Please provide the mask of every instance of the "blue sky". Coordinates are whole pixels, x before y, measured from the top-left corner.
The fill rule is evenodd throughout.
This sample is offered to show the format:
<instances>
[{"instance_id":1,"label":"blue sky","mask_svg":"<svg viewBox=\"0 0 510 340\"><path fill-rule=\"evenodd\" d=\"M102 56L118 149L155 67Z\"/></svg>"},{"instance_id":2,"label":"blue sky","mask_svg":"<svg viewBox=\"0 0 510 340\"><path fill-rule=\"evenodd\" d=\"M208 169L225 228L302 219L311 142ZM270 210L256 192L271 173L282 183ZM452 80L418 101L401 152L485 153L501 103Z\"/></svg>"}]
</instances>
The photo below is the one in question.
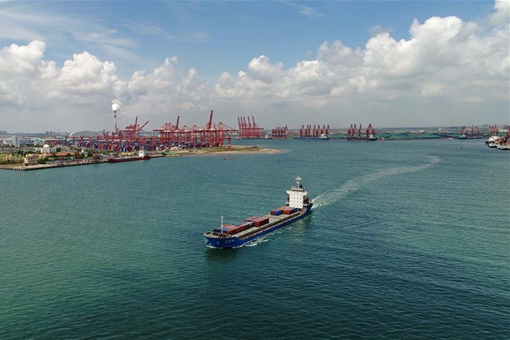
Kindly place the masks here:
<instances>
[{"instance_id":1,"label":"blue sky","mask_svg":"<svg viewBox=\"0 0 510 340\"><path fill-rule=\"evenodd\" d=\"M211 109L215 111L218 119L235 128L238 116L256 115L258 123L268 128L287 124L291 127L317 123L341 127L356 123L390 126L459 125L508 123L508 1L193 1L166 2L152 1L88 1L22 2L0 1L0 64L0 122L0 130L13 131L103 129L111 129L111 103L117 102L126 126L137 115L151 121L149 129L174 121L178 114L187 125L202 125Z\"/></svg>"},{"instance_id":2,"label":"blue sky","mask_svg":"<svg viewBox=\"0 0 510 340\"><path fill-rule=\"evenodd\" d=\"M390 30L396 40L409 38L409 26L415 18L422 22L431 17L456 15L465 20L484 20L484 16L492 11L493 1L420 1L416 2L386 1L330 1L296 2L273 1L197 2L178 1L166 2L154 1L100 2L64 1L28 3L29 11L54 14L73 20L88 22L83 28L83 34L102 30L104 35L113 30L110 39L131 40L122 47L143 59L136 61L128 57L129 62L101 48L98 43L76 39L68 32L54 32L54 25L50 25L37 31L56 41L48 41L47 53L49 58L62 62L75 53L87 51L105 60L113 61L125 66L124 71L129 77L134 70L157 67L166 57L176 55L180 57L183 68L195 67L206 75L213 77L224 71L236 72L245 68L250 60L262 54L289 66L315 55L321 42L339 40L349 47L363 47L371 34L371 29L375 26Z\"/></svg>"}]
</instances>

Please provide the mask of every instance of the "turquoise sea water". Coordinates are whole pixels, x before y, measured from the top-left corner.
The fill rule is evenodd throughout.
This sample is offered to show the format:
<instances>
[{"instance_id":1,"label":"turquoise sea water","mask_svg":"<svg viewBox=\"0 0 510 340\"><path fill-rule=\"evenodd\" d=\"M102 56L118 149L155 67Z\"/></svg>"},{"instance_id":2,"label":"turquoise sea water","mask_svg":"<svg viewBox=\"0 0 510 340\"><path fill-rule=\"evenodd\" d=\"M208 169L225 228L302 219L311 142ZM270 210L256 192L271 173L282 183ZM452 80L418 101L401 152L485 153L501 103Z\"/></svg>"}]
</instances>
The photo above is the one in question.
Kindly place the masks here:
<instances>
[{"instance_id":1,"label":"turquoise sea water","mask_svg":"<svg viewBox=\"0 0 510 340\"><path fill-rule=\"evenodd\" d=\"M256 144L281 150L275 154L228 154L199 157L161 158L143 162L93 165L28 172L0 171L0 339L467 339L510 339L509 317L510 313L510 152L488 149L481 140L440 140L379 142L246 140L234 144ZM264 214L284 203L287 190L300 175L315 204L312 215L252 245L232 250L208 250L202 233L218 225L222 213L226 223L238 223L248 216Z\"/></svg>"}]
</instances>

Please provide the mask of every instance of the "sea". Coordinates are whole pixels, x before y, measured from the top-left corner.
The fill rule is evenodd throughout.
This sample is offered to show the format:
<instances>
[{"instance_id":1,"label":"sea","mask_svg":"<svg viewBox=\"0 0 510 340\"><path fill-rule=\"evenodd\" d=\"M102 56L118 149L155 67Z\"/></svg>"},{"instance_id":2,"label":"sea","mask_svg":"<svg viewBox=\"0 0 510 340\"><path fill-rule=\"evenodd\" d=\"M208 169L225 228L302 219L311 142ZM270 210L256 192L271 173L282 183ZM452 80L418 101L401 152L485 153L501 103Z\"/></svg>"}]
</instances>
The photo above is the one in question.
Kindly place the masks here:
<instances>
[{"instance_id":1,"label":"sea","mask_svg":"<svg viewBox=\"0 0 510 340\"><path fill-rule=\"evenodd\" d=\"M233 140L233 145L259 145L279 152L172 157L125 163L101 164L33 171L0 171L0 339L408 339L510 339L510 152L487 148L483 140L440 140L355 142L342 140ZM240 249L207 249L203 233L219 226L221 214L227 224L241 223L248 216L263 215L285 203L287 191L299 175L314 202L312 215Z\"/></svg>"}]
</instances>

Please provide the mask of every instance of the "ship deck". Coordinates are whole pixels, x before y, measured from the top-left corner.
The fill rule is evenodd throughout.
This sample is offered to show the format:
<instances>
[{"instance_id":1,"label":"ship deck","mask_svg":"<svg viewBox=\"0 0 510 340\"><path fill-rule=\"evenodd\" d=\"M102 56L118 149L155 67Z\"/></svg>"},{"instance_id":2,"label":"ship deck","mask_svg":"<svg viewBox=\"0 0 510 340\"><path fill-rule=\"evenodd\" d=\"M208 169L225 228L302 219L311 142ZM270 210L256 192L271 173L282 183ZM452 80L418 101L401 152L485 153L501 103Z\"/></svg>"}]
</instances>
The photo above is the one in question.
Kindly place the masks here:
<instances>
[{"instance_id":1,"label":"ship deck","mask_svg":"<svg viewBox=\"0 0 510 340\"><path fill-rule=\"evenodd\" d=\"M273 227L278 224L298 216L303 212L301 210L295 213L287 215L277 215L279 216L271 215L265 215L261 217L269 217L269 223L260 227L251 227L232 236L242 239L253 236L257 234Z\"/></svg>"}]
</instances>

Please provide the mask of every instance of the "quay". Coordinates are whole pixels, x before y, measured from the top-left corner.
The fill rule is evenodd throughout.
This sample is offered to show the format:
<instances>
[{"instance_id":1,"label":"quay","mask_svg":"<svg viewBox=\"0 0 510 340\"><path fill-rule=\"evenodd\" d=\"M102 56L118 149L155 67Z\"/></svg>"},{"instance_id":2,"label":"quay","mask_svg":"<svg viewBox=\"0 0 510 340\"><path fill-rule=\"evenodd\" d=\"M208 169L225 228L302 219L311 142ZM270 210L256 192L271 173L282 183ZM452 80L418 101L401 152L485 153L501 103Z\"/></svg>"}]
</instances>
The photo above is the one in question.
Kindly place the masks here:
<instances>
[{"instance_id":1,"label":"quay","mask_svg":"<svg viewBox=\"0 0 510 340\"><path fill-rule=\"evenodd\" d=\"M80 160L79 162L75 161L70 161L68 162L64 161L47 164L23 165L23 164L11 166L1 165L0 170L28 171L35 170L49 169L67 167L73 166L88 165L95 164L108 163L108 161L105 157L100 159L90 159ZM156 158L165 157L165 155L159 154L151 155L151 158Z\"/></svg>"},{"instance_id":2,"label":"quay","mask_svg":"<svg viewBox=\"0 0 510 340\"><path fill-rule=\"evenodd\" d=\"M47 164L24 165L10 166L0 166L0 169L5 170L25 171L36 170L55 168L84 165L97 164L104 163L108 161L102 159L100 160L83 160L79 162L74 161L72 162L62 162Z\"/></svg>"}]
</instances>

